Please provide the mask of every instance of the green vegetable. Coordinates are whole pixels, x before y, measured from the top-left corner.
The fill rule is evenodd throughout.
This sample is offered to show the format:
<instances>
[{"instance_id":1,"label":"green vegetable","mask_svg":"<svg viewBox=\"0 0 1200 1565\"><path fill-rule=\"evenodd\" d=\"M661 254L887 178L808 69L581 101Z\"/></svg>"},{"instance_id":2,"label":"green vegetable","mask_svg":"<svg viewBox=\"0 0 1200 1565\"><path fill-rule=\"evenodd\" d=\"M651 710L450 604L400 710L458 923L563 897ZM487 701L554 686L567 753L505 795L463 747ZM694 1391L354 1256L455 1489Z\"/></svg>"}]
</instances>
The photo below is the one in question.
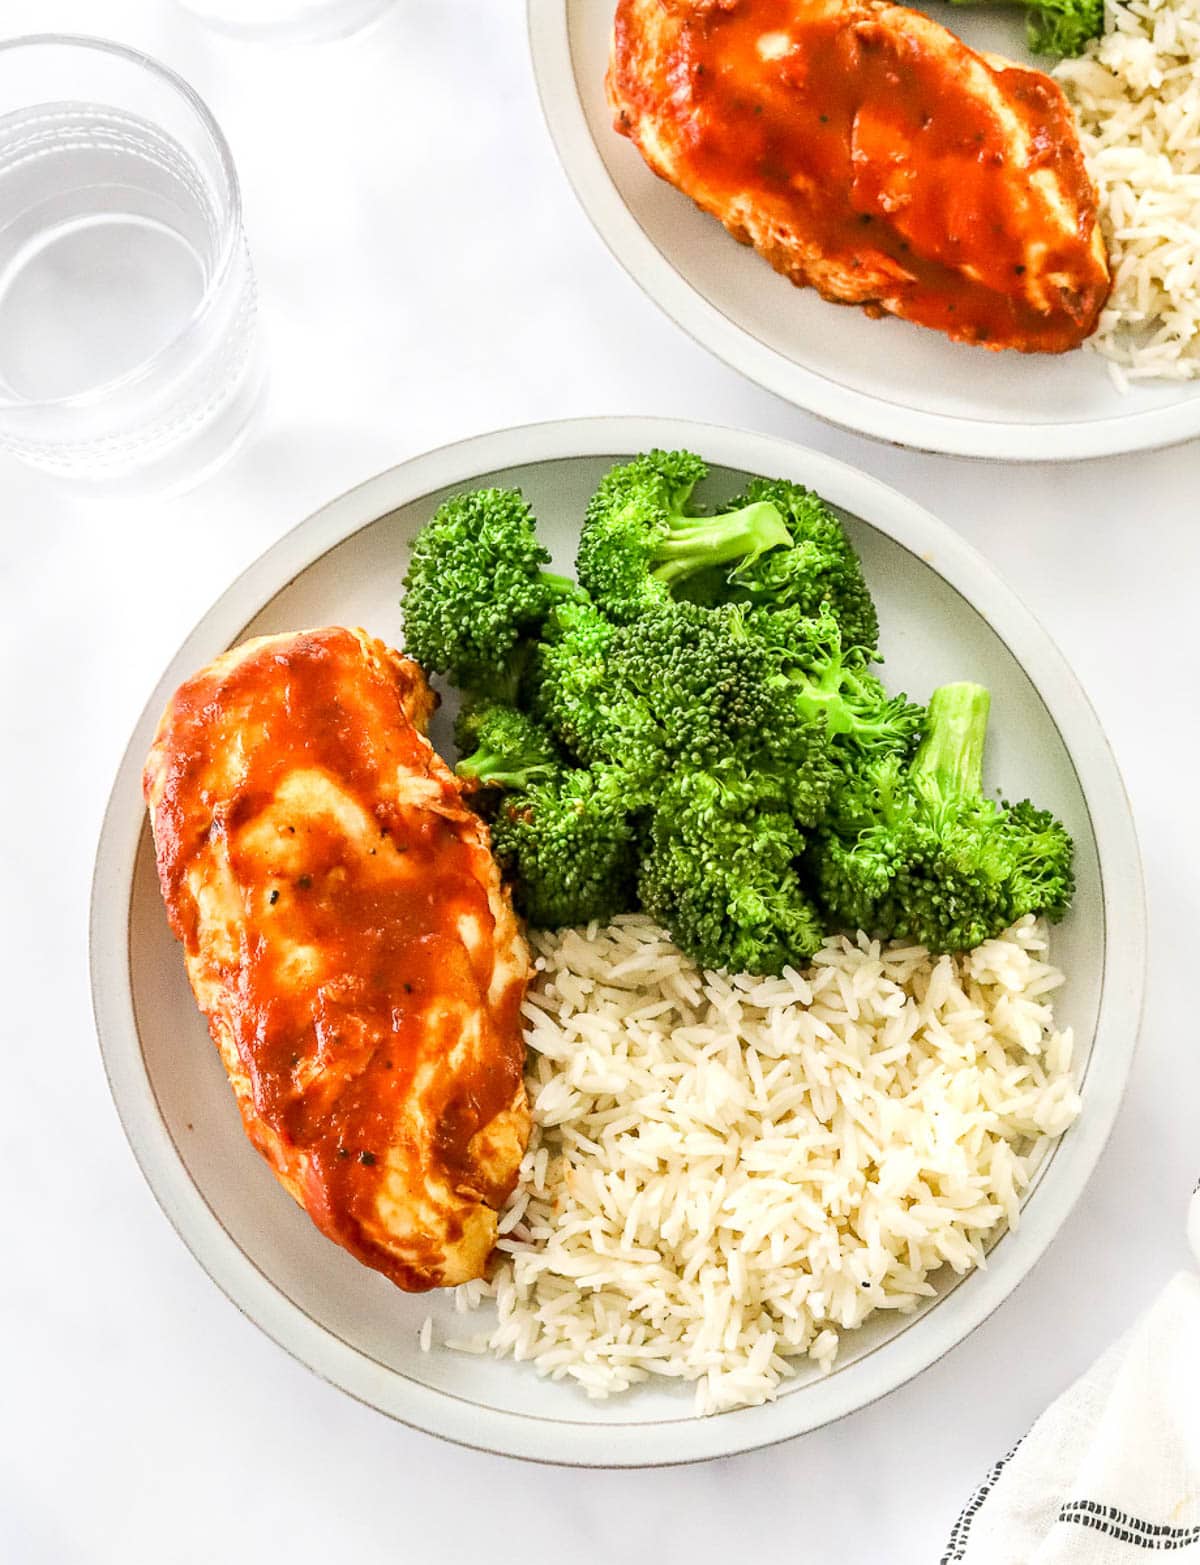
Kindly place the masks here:
<instances>
[{"instance_id":1,"label":"green vegetable","mask_svg":"<svg viewBox=\"0 0 1200 1565\"><path fill-rule=\"evenodd\" d=\"M982 686L966 683L940 687L930 701L925 736L909 767L895 753L850 774L814 844L809 860L820 899L834 923L884 936L915 939L936 952L971 949L1028 913L1041 913L1053 921L1064 914L1074 891L1071 840L1061 823L1026 801L1010 807L983 796L983 761L990 696Z\"/></svg>"},{"instance_id":2,"label":"green vegetable","mask_svg":"<svg viewBox=\"0 0 1200 1565\"><path fill-rule=\"evenodd\" d=\"M707 767L729 759L748 769L778 774L796 817L808 824L822 817L835 775L826 726L806 716L795 701L793 687L779 676L779 656L748 624L745 610L734 604L711 610L687 603L669 604L648 612L616 633L609 654L610 690L621 699L627 733L623 737L627 764L656 787L679 769Z\"/></svg>"},{"instance_id":3,"label":"green vegetable","mask_svg":"<svg viewBox=\"0 0 1200 1565\"><path fill-rule=\"evenodd\" d=\"M539 650L533 676L534 708L564 745L586 762L602 761L623 769L631 801L648 803L679 768L705 768L729 758L745 767L777 775L788 804L802 824L813 824L823 815L836 774L828 721L818 702L806 703L807 677L797 669L791 679L784 673L794 660L755 631L752 612L734 604L714 609L668 601L652 607L630 623L601 632L602 617L573 605L555 620L570 624Z\"/></svg>"},{"instance_id":4,"label":"green vegetable","mask_svg":"<svg viewBox=\"0 0 1200 1565\"><path fill-rule=\"evenodd\" d=\"M408 650L428 669L448 675L465 696L455 729L460 773L491 826L493 848L521 913L535 926L579 925L643 906L693 959L706 966L768 974L808 960L833 928L918 940L936 951L971 948L1028 912L1061 918L1073 893L1071 840L1060 823L1028 802L1004 805L982 795L989 696L980 685L949 685L936 692L928 711L889 691L876 673L878 618L857 557L839 520L819 496L786 480L753 479L731 509L711 517L692 515L692 494L707 468L693 453L654 451L611 470L590 501L577 556L582 587L550 574L528 507L517 491L492 489L455 497L442 505L414 544L404 607Z\"/></svg>"},{"instance_id":5,"label":"green vegetable","mask_svg":"<svg viewBox=\"0 0 1200 1565\"><path fill-rule=\"evenodd\" d=\"M739 601L774 609L790 608L806 615L817 615L826 605L838 623L845 648L876 649L879 630L877 613L857 556L840 520L820 496L788 480L752 479L735 505L773 503L783 518L791 538L790 546L773 550L719 571L709 571L692 585L688 594L706 603Z\"/></svg>"},{"instance_id":6,"label":"green vegetable","mask_svg":"<svg viewBox=\"0 0 1200 1565\"><path fill-rule=\"evenodd\" d=\"M483 788L526 788L532 783L549 779L562 768L561 756L551 736L533 719L511 705L485 700L464 703L455 722L454 737L461 757L456 768L459 775Z\"/></svg>"},{"instance_id":7,"label":"green vegetable","mask_svg":"<svg viewBox=\"0 0 1200 1565\"><path fill-rule=\"evenodd\" d=\"M609 471L589 503L577 555L578 578L601 611L616 622L627 622L648 609L670 601L674 589L708 568L756 559L765 552L792 542L778 508L768 501L756 501L714 516L698 516L688 509L692 492L707 473L706 465L693 453L655 451Z\"/></svg>"},{"instance_id":8,"label":"green vegetable","mask_svg":"<svg viewBox=\"0 0 1200 1565\"><path fill-rule=\"evenodd\" d=\"M806 843L796 820L779 793L764 777L729 763L711 770L682 772L668 783L657 805L643 847L637 890L644 908L694 960L706 967L761 974L779 973L785 965L804 963L824 942L823 918L802 887L797 868Z\"/></svg>"},{"instance_id":9,"label":"green vegetable","mask_svg":"<svg viewBox=\"0 0 1200 1565\"><path fill-rule=\"evenodd\" d=\"M487 489L447 499L417 536L406 577L402 609L406 650L428 671L447 675L456 685L471 692L512 700L523 662L522 643L538 631L554 603L579 592L573 581L544 571L550 555L537 541L530 509L518 490Z\"/></svg>"},{"instance_id":10,"label":"green vegetable","mask_svg":"<svg viewBox=\"0 0 1200 1565\"><path fill-rule=\"evenodd\" d=\"M811 616L796 609L773 611L753 610L747 618L750 629L777 657L779 672L786 676L796 713L807 722L821 721L831 741L834 760L843 770L859 765L864 757L878 758L894 752L909 754L924 727L925 711L902 695L892 697L868 666L872 654L858 646L845 647L841 628L827 605Z\"/></svg>"},{"instance_id":11,"label":"green vegetable","mask_svg":"<svg viewBox=\"0 0 1200 1565\"><path fill-rule=\"evenodd\" d=\"M1000 3L1020 3L1026 11L1026 30L1029 48L1036 53L1065 57L1080 55L1092 39L1101 35L1104 29L1104 0L1000 0ZM951 0L955 4L976 4L981 0ZM984 0L985 4L995 0Z\"/></svg>"},{"instance_id":12,"label":"green vegetable","mask_svg":"<svg viewBox=\"0 0 1200 1565\"><path fill-rule=\"evenodd\" d=\"M492 848L502 869L511 880L515 907L533 925L553 928L584 924L594 919L605 921L635 906L636 828L618 771L608 768L562 770L548 780L505 794L491 826Z\"/></svg>"},{"instance_id":13,"label":"green vegetable","mask_svg":"<svg viewBox=\"0 0 1200 1565\"><path fill-rule=\"evenodd\" d=\"M644 733L633 734L631 727L637 719L624 702L614 700L609 651L618 629L587 600L564 602L552 610L532 659L527 681L531 711L571 754L585 764L618 758L628 761L630 745L636 742L640 748L652 744L653 723L647 718Z\"/></svg>"}]
</instances>

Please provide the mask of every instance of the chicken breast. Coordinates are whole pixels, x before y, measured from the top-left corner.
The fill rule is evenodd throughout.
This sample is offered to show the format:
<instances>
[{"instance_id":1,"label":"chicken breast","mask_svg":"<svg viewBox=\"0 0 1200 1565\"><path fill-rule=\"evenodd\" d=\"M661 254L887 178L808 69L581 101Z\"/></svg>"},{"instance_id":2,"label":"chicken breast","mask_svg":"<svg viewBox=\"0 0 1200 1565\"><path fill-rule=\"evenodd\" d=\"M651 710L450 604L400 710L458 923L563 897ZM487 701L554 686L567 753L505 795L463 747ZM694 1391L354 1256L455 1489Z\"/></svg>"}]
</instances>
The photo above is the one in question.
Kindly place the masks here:
<instances>
[{"instance_id":1,"label":"chicken breast","mask_svg":"<svg viewBox=\"0 0 1200 1565\"><path fill-rule=\"evenodd\" d=\"M436 702L418 666L360 631L330 628L254 639L218 658L175 692L162 719L144 773L162 891L173 930L183 945L189 979L233 1086L247 1133L285 1186L327 1236L408 1291L450 1285L481 1275L496 1237L497 1211L512 1190L529 1133L519 1012L529 974L528 955L489 849L486 827L463 804L457 780L422 734Z\"/></svg>"},{"instance_id":2,"label":"chicken breast","mask_svg":"<svg viewBox=\"0 0 1200 1565\"><path fill-rule=\"evenodd\" d=\"M1044 74L980 56L934 20L886 0L618 0L607 84L616 127L636 143L650 167L689 196L794 283L814 286L825 298L935 327L955 340L1029 352L1060 352L1075 347L1094 330L1110 281L1096 205L1069 107L1058 86Z\"/></svg>"}]
</instances>

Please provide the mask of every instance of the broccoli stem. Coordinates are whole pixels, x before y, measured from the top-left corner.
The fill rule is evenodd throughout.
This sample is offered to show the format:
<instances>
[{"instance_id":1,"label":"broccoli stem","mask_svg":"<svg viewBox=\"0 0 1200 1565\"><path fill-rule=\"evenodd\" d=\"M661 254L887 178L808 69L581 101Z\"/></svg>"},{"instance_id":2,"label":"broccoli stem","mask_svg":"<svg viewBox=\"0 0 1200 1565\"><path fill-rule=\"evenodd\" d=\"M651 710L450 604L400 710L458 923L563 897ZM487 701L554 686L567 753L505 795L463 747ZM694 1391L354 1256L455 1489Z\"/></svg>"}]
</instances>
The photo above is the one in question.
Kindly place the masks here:
<instances>
[{"instance_id":1,"label":"broccoli stem","mask_svg":"<svg viewBox=\"0 0 1200 1565\"><path fill-rule=\"evenodd\" d=\"M969 681L944 685L933 692L928 706L926 731L912 764L911 775L914 783L922 792L944 799L980 796L982 792L984 751L990 706L990 694L987 688Z\"/></svg>"},{"instance_id":2,"label":"broccoli stem","mask_svg":"<svg viewBox=\"0 0 1200 1565\"><path fill-rule=\"evenodd\" d=\"M539 579L545 587L553 600L573 598L583 599L586 595L575 580L558 573L543 571L539 573Z\"/></svg>"},{"instance_id":3,"label":"broccoli stem","mask_svg":"<svg viewBox=\"0 0 1200 1565\"><path fill-rule=\"evenodd\" d=\"M748 558L752 559L773 548L791 545L792 540L780 510L770 501L758 501L732 512L710 517L679 517L673 520L670 531L656 548L653 576L668 585L684 580L708 568Z\"/></svg>"},{"instance_id":4,"label":"broccoli stem","mask_svg":"<svg viewBox=\"0 0 1200 1565\"><path fill-rule=\"evenodd\" d=\"M459 775L482 786L522 790L532 783L549 777L554 769L550 764L532 757L525 761L518 760L498 750L482 746L469 756L457 762L456 770Z\"/></svg>"}]
</instances>

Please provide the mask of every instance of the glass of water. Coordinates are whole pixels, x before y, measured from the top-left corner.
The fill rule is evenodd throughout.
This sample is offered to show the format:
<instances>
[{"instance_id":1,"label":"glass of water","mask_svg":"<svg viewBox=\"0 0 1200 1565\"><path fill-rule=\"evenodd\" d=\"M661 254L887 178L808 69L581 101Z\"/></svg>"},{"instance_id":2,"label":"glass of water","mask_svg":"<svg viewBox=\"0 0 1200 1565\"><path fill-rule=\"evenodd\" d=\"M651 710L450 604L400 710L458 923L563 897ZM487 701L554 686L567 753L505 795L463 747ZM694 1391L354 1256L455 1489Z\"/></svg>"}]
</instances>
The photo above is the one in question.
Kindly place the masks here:
<instances>
[{"instance_id":1,"label":"glass of water","mask_svg":"<svg viewBox=\"0 0 1200 1565\"><path fill-rule=\"evenodd\" d=\"M248 38L278 39L282 38L316 41L346 36L367 25L389 8L394 0L179 0L185 9L224 31Z\"/></svg>"},{"instance_id":2,"label":"glass of water","mask_svg":"<svg viewBox=\"0 0 1200 1565\"><path fill-rule=\"evenodd\" d=\"M195 478L227 452L253 409L259 387L254 276L245 240L237 177L226 141L206 106L183 80L147 56L101 40L43 35L0 43L0 449L58 475L94 481L146 473L170 484Z\"/></svg>"}]
</instances>

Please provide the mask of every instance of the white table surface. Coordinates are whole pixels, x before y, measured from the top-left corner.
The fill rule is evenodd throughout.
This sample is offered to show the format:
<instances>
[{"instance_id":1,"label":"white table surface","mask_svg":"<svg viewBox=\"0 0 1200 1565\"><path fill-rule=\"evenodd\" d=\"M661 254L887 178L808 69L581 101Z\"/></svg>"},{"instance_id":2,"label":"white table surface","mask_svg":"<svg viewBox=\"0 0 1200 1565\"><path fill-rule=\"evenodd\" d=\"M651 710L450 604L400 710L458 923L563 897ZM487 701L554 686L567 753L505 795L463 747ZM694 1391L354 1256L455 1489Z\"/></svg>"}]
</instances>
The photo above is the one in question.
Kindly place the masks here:
<instances>
[{"instance_id":1,"label":"white table surface","mask_svg":"<svg viewBox=\"0 0 1200 1565\"><path fill-rule=\"evenodd\" d=\"M194 82L223 121L240 169L270 338L273 384L254 436L204 488L175 500L82 501L25 469L0 466L0 656L4 999L0 1153L4 1210L0 1264L0 1559L8 1565L203 1565L282 1558L295 1565L433 1558L523 1561L551 1546L572 1562L761 1560L934 1565L963 1498L994 1459L1185 1262L1184 1208L1200 1163L1196 1135L1200 1056L1188 994L1195 975L1200 836L1196 829L1200 446L1081 466L1002 469L896 451L834 431L742 381L685 338L624 278L578 209L543 130L528 63L521 0L401 0L383 27L350 44L281 50L220 40L161 0L4 0L0 35L57 28L106 34L158 54ZM1087 1194L1032 1278L973 1337L915 1382L839 1425L777 1448L704 1467L626 1473L533 1467L457 1449L385 1421L296 1366L216 1292L169 1228L135 1167L109 1100L93 1033L86 970L86 902L93 850L111 777L135 716L177 643L234 574L298 520L355 481L425 448L503 424L604 412L669 414L765 429L833 453L896 485L957 527L996 564L1052 630L1093 698L1122 764L1142 831L1153 937L1149 997L1140 1052L1115 1133Z\"/></svg>"}]
</instances>

